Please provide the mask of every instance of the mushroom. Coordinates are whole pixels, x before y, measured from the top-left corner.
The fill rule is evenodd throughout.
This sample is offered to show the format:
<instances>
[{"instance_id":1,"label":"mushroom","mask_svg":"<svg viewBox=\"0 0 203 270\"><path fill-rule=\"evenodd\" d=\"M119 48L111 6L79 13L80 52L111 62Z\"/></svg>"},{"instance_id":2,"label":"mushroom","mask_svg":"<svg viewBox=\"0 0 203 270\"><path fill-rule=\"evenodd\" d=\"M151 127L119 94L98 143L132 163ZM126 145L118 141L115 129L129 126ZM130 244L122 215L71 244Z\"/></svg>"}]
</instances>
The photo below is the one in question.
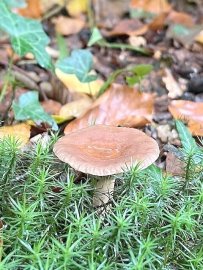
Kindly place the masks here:
<instances>
[{"instance_id":1,"label":"mushroom","mask_svg":"<svg viewBox=\"0 0 203 270\"><path fill-rule=\"evenodd\" d=\"M54 146L54 153L62 161L67 163L76 170L99 177L95 187L96 189L93 198L93 206L99 206L108 202L113 192L115 179L111 176L114 174L118 174L128 170L130 166L139 164L140 168L144 169L153 163L159 157L159 148L157 142L143 132L139 130L131 128L102 125L94 125L73 132L59 139Z\"/></svg>"}]
</instances>

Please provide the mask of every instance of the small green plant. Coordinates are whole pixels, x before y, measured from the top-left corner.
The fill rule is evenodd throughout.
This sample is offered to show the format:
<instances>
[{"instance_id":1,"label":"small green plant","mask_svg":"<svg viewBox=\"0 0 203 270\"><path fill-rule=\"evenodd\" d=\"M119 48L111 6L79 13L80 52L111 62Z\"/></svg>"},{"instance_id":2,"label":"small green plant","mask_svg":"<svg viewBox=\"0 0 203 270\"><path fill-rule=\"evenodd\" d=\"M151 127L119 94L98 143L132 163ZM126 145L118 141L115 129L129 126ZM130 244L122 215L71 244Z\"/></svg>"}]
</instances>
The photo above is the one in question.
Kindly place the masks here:
<instances>
[{"instance_id":1,"label":"small green plant","mask_svg":"<svg viewBox=\"0 0 203 270\"><path fill-rule=\"evenodd\" d=\"M0 3L0 29L6 32L10 37L13 49L18 55L23 56L28 52L33 53L37 60L39 64L43 67L51 69L52 67L51 59L47 52L46 53L45 47L49 42L49 38L45 33L40 22L33 20L24 18L12 12L11 11L8 5L8 1L2 0Z\"/></svg>"},{"instance_id":2,"label":"small green plant","mask_svg":"<svg viewBox=\"0 0 203 270\"><path fill-rule=\"evenodd\" d=\"M39 124L42 123L47 123L51 126L53 130L57 130L58 128L56 123L50 115L45 112L43 108L39 102L39 96L38 92L34 91L30 91L21 95L18 101L19 102L13 102L12 106L14 113L16 121L17 120L21 121L32 120Z\"/></svg>"}]
</instances>

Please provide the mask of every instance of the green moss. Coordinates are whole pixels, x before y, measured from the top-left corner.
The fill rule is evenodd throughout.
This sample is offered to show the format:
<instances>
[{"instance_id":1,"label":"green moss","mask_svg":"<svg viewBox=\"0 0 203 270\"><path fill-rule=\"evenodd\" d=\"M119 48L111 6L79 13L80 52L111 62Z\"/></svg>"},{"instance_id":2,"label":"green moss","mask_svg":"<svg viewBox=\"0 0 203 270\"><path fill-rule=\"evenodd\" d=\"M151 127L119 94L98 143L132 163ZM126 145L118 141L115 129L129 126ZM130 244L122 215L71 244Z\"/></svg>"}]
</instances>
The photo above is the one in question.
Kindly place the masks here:
<instances>
[{"instance_id":1,"label":"green moss","mask_svg":"<svg viewBox=\"0 0 203 270\"><path fill-rule=\"evenodd\" d=\"M0 269L38 269L42 270L71 269L89 269L93 270L122 269L133 270L158 269L162 270L185 269L203 270L202 227L203 196L202 171L203 166L201 159L183 151L183 158L185 162L186 177L177 178L164 174L159 168L152 166L146 170L140 172L138 168L133 168L117 180L111 209L103 219L92 207L92 192L91 179L83 179L75 181L76 176L70 168L57 160L52 153L53 139L46 148L39 144L28 151L20 152L16 142L11 139L6 139L0 142L0 208L3 225L1 236L3 240L3 247L0 251L2 258L0 265ZM199 146L198 157L203 150Z\"/></svg>"}]
</instances>

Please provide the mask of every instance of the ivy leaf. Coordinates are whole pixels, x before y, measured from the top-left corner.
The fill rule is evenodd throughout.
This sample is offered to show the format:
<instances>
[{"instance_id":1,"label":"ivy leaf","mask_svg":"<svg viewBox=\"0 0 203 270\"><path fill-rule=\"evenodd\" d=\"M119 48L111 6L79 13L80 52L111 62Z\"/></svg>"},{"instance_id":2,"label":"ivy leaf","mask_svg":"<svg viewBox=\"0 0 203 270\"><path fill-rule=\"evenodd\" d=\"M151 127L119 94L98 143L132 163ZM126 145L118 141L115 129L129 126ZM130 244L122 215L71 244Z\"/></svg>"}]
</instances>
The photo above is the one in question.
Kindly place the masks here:
<instances>
[{"instance_id":1,"label":"ivy leaf","mask_svg":"<svg viewBox=\"0 0 203 270\"><path fill-rule=\"evenodd\" d=\"M135 75L128 77L126 77L126 80L129 86L132 86L137 83L140 83L142 79L152 71L153 67L152 65L148 64L141 64L136 66L131 69L131 72L135 74Z\"/></svg>"},{"instance_id":2,"label":"ivy leaf","mask_svg":"<svg viewBox=\"0 0 203 270\"><path fill-rule=\"evenodd\" d=\"M8 7L4 2L5 0L0 2L0 29L1 29L10 35L11 39L12 46L16 53L23 57L27 53L32 53L35 57L37 61L42 67L46 68L50 68L52 67L51 63L51 59L47 52L46 53L45 46L49 43L49 39L44 31L40 22L34 20L28 19L16 14L11 12Z\"/></svg>"},{"instance_id":3,"label":"ivy leaf","mask_svg":"<svg viewBox=\"0 0 203 270\"><path fill-rule=\"evenodd\" d=\"M129 86L133 86L138 83L140 83L141 79L140 81L140 77L139 77L135 75L135 76L130 77L126 77L126 82L127 82Z\"/></svg>"},{"instance_id":4,"label":"ivy leaf","mask_svg":"<svg viewBox=\"0 0 203 270\"><path fill-rule=\"evenodd\" d=\"M26 6L26 2L23 0L4 0L5 3L10 7L22 8Z\"/></svg>"},{"instance_id":5,"label":"ivy leaf","mask_svg":"<svg viewBox=\"0 0 203 270\"><path fill-rule=\"evenodd\" d=\"M83 49L78 49L80 50L76 50L72 51L71 56L61 60L60 59L56 65L57 68L68 74L73 74L82 82L90 82L95 80L97 76L93 75L89 75L90 70L91 71L93 64L93 57L91 53L87 50Z\"/></svg>"},{"instance_id":6,"label":"ivy leaf","mask_svg":"<svg viewBox=\"0 0 203 270\"><path fill-rule=\"evenodd\" d=\"M38 92L34 91L30 91L26 93L21 95L18 101L19 102L13 102L12 106L14 113L16 121L17 120L25 121L26 120L32 120L35 122L43 123L47 123L51 126L53 130L57 130L58 128L56 123L49 114L46 113L43 108L39 102L39 96Z\"/></svg>"},{"instance_id":7,"label":"ivy leaf","mask_svg":"<svg viewBox=\"0 0 203 270\"><path fill-rule=\"evenodd\" d=\"M134 67L132 71L137 75L140 77L145 77L143 76L147 75L152 71L153 67L152 65L148 64L139 64L141 65L137 65L135 68Z\"/></svg>"},{"instance_id":8,"label":"ivy leaf","mask_svg":"<svg viewBox=\"0 0 203 270\"><path fill-rule=\"evenodd\" d=\"M100 41L103 39L103 35L102 37L101 33L97 27L94 27L92 31L92 33L87 45L89 46L87 47L91 46Z\"/></svg>"}]
</instances>

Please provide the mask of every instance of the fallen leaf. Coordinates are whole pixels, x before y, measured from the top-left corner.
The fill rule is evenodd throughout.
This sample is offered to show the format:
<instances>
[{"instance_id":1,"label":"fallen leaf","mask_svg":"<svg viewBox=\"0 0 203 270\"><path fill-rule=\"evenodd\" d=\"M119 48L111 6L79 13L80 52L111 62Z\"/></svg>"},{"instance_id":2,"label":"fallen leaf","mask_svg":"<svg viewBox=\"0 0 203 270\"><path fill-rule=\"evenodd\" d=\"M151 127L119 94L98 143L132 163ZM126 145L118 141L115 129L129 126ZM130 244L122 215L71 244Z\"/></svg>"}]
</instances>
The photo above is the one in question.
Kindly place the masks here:
<instances>
[{"instance_id":1,"label":"fallen leaf","mask_svg":"<svg viewBox=\"0 0 203 270\"><path fill-rule=\"evenodd\" d=\"M55 18L52 20L55 25L55 31L63 35L67 35L66 36L79 33L84 27L85 26L85 22L83 19L77 18L69 18L64 16L60 16L56 18Z\"/></svg>"},{"instance_id":2,"label":"fallen leaf","mask_svg":"<svg viewBox=\"0 0 203 270\"><path fill-rule=\"evenodd\" d=\"M89 109L92 104L93 101L92 100L90 97L87 96L83 98L66 104L60 109L59 115L62 116L69 118L69 119L81 117L80 116L83 114Z\"/></svg>"},{"instance_id":3,"label":"fallen leaf","mask_svg":"<svg viewBox=\"0 0 203 270\"><path fill-rule=\"evenodd\" d=\"M60 115L52 115L52 117L55 121L57 124L61 124L67 121L72 119L72 117L68 117Z\"/></svg>"},{"instance_id":4,"label":"fallen leaf","mask_svg":"<svg viewBox=\"0 0 203 270\"><path fill-rule=\"evenodd\" d=\"M128 35L144 35L142 34L146 33L147 29L140 20L136 19L123 19L110 31L104 33L106 37L107 36L111 36Z\"/></svg>"},{"instance_id":5,"label":"fallen leaf","mask_svg":"<svg viewBox=\"0 0 203 270\"><path fill-rule=\"evenodd\" d=\"M59 114L59 112L62 106L61 103L58 102L54 100L49 99L47 100L46 100L42 102L41 103L41 104L43 108L46 113L55 115Z\"/></svg>"},{"instance_id":6,"label":"fallen leaf","mask_svg":"<svg viewBox=\"0 0 203 270\"><path fill-rule=\"evenodd\" d=\"M18 10L19 14L21 14L23 16L31 18L40 18L42 14L41 5L40 0L27 0L27 6L24 8Z\"/></svg>"},{"instance_id":7,"label":"fallen leaf","mask_svg":"<svg viewBox=\"0 0 203 270\"><path fill-rule=\"evenodd\" d=\"M136 9L143 12L154 14L158 14L168 12L171 10L171 6L168 2L167 0L131 0L130 6L132 9Z\"/></svg>"},{"instance_id":8,"label":"fallen leaf","mask_svg":"<svg viewBox=\"0 0 203 270\"><path fill-rule=\"evenodd\" d=\"M87 83L80 82L76 75L72 74L68 74L64 72L57 68L55 71L55 72L57 76L64 84L69 90L70 91L83 93L92 95L93 96L97 95L99 91L101 86L102 86L103 82L102 80L98 79L94 81Z\"/></svg>"},{"instance_id":9,"label":"fallen leaf","mask_svg":"<svg viewBox=\"0 0 203 270\"><path fill-rule=\"evenodd\" d=\"M187 27L192 27L194 25L194 21L192 17L191 15L190 17L190 15L183 12L178 12L174 10L172 10L169 14L167 18L166 19L167 24L171 24L171 23L175 24L179 24L183 25Z\"/></svg>"},{"instance_id":10,"label":"fallen leaf","mask_svg":"<svg viewBox=\"0 0 203 270\"><path fill-rule=\"evenodd\" d=\"M153 19L148 25L148 28L153 31L163 30L162 29L164 28L166 20L167 13L161 13Z\"/></svg>"},{"instance_id":11,"label":"fallen leaf","mask_svg":"<svg viewBox=\"0 0 203 270\"><path fill-rule=\"evenodd\" d=\"M195 41L199 42L199 43L203 44L203 30L195 37Z\"/></svg>"},{"instance_id":12,"label":"fallen leaf","mask_svg":"<svg viewBox=\"0 0 203 270\"><path fill-rule=\"evenodd\" d=\"M66 134L75 130L83 128L93 124L102 124L118 126L135 127L141 127L145 125L151 121L154 105L154 95L146 93L142 93L135 89L127 86L119 85L114 84L103 94L96 100L88 111L81 117L75 120L68 124L64 131Z\"/></svg>"},{"instance_id":13,"label":"fallen leaf","mask_svg":"<svg viewBox=\"0 0 203 270\"><path fill-rule=\"evenodd\" d=\"M80 15L82 13L86 13L88 9L88 0L69 0L67 6L66 4L66 8L68 12L71 16L76 17Z\"/></svg>"},{"instance_id":14,"label":"fallen leaf","mask_svg":"<svg viewBox=\"0 0 203 270\"><path fill-rule=\"evenodd\" d=\"M24 123L20 124L18 124L11 126L6 126L0 127L0 139L2 139L6 137L13 137L19 140L20 146L21 147L22 147L28 143L30 136L30 132L31 128L30 125L28 125Z\"/></svg>"},{"instance_id":15,"label":"fallen leaf","mask_svg":"<svg viewBox=\"0 0 203 270\"><path fill-rule=\"evenodd\" d=\"M183 100L175 100L170 103L169 108L170 113L172 114L175 119L185 120L187 123L188 127L193 135L198 136L203 136L203 103L201 102L195 102Z\"/></svg>"},{"instance_id":16,"label":"fallen leaf","mask_svg":"<svg viewBox=\"0 0 203 270\"><path fill-rule=\"evenodd\" d=\"M162 79L169 93L168 92L168 97L171 98L175 98L179 97L183 94L183 90L182 90L177 82L173 76L170 70L171 69L165 68L165 75Z\"/></svg>"}]
</instances>

